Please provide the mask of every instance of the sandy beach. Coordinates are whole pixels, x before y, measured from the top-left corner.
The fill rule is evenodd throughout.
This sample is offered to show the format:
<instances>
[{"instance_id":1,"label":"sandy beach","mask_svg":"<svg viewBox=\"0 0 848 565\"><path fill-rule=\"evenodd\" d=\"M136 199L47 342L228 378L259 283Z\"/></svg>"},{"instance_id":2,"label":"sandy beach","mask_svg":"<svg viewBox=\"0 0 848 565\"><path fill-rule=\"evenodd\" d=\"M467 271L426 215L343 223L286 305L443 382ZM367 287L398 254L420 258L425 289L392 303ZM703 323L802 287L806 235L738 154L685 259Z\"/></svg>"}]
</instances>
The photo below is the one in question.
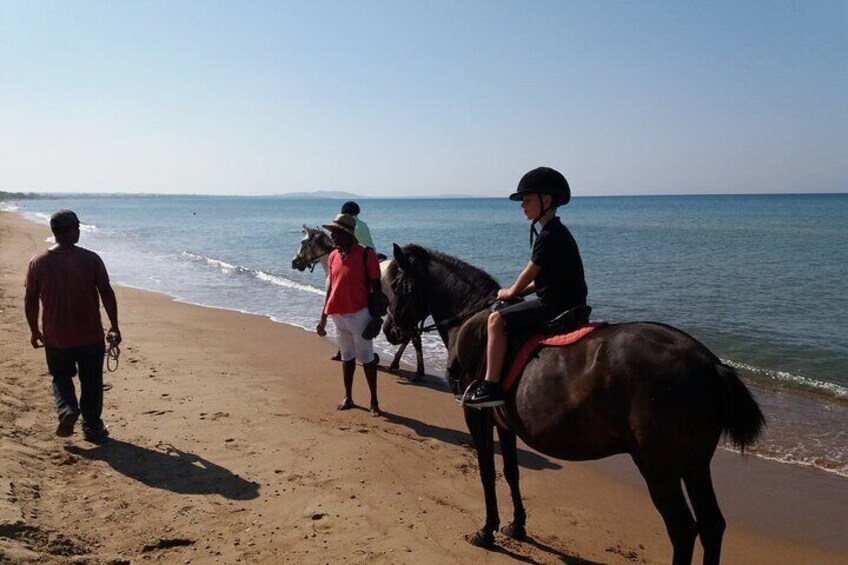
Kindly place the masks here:
<instances>
[{"instance_id":1,"label":"sandy beach","mask_svg":"<svg viewBox=\"0 0 848 565\"><path fill-rule=\"evenodd\" d=\"M2 211L0 218L0 551L1 563L570 563L667 563L672 553L664 528L632 463L625 455L594 463L557 462L520 444L523 494L528 513L529 541L517 542L501 536L492 552L470 546L464 538L485 520L475 457L460 409L435 376L415 386L384 370L379 373L379 395L385 417L374 418L364 409L336 412L342 393L340 365L328 360L335 347L315 334L258 316L179 303L159 294L117 286L123 343L119 369L107 374L104 416L113 438L105 447L86 443L79 432L68 439L56 438L50 381L42 350L31 349L23 308L23 280L28 259L47 246L48 229ZM717 493L728 523L723 554L725 563L847 563L848 555L848 482L839 476L720 451L712 464ZM509 522L512 510L504 481L498 484L502 526ZM366 404L368 397L363 375L358 369L353 400Z\"/></svg>"}]
</instances>

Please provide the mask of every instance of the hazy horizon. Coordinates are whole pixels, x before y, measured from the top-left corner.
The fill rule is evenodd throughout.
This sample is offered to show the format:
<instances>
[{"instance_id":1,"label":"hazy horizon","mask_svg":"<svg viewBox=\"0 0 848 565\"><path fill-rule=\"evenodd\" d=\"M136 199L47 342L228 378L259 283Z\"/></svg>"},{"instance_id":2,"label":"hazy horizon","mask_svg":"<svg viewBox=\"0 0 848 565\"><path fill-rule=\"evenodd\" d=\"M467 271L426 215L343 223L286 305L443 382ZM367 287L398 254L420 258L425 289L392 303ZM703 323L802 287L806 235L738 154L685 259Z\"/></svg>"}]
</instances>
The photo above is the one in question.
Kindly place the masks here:
<instances>
[{"instance_id":1,"label":"hazy horizon","mask_svg":"<svg viewBox=\"0 0 848 565\"><path fill-rule=\"evenodd\" d=\"M103 2L5 1L0 19L0 71L6 79L0 93L0 188L6 192L192 194L263 196L291 192L344 191L367 197L500 197L512 191L524 171L545 164L563 171L577 197L681 194L848 193L848 4L841 2L717 2L704 5L670 2L533 2L394 3L389 1L345 2Z\"/></svg>"}]
</instances>

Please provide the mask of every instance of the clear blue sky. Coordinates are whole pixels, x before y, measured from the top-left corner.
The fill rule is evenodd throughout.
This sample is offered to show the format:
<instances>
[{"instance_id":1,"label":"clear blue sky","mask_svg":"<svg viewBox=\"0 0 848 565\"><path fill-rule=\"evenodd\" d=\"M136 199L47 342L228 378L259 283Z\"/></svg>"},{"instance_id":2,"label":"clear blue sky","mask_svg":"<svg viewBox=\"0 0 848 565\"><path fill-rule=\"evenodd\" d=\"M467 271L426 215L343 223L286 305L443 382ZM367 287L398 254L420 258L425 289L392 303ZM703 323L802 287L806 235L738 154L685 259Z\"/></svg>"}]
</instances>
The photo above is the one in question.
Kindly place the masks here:
<instances>
[{"instance_id":1,"label":"clear blue sky","mask_svg":"<svg viewBox=\"0 0 848 565\"><path fill-rule=\"evenodd\" d=\"M691 193L848 192L848 1L623 2L361 1L328 2L172 1L0 1L0 190L238 194L269 194L295 191L344 190L372 196L460 194L506 195L525 171L543 163L562 170L578 195Z\"/></svg>"}]
</instances>

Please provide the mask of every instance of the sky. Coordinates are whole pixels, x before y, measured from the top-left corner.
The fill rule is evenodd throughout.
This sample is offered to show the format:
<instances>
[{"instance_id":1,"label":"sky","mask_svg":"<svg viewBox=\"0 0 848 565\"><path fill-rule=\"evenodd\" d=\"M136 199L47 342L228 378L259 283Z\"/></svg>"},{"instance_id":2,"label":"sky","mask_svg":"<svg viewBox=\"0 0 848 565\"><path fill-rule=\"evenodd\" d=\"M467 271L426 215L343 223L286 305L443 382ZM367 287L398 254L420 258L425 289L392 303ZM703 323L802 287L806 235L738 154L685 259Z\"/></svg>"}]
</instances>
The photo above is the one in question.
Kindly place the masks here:
<instances>
[{"instance_id":1,"label":"sky","mask_svg":"<svg viewBox=\"0 0 848 565\"><path fill-rule=\"evenodd\" d=\"M78 1L0 0L0 191L117 192L254 195L337 189L367 196L507 195L526 171L542 164L565 173L575 195L848 192L848 1L718 1L702 2L389 0L385 1Z\"/></svg>"}]
</instances>

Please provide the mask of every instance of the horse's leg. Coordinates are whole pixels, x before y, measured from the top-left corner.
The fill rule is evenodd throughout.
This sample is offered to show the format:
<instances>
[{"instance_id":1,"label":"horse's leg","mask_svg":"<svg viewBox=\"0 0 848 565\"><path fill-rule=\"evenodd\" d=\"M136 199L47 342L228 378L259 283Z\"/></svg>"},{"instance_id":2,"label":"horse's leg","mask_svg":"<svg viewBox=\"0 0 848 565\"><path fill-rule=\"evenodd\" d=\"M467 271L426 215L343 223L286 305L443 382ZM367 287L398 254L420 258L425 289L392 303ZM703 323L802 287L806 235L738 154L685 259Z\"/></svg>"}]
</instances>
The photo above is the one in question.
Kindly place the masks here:
<instances>
[{"instance_id":1,"label":"horse's leg","mask_svg":"<svg viewBox=\"0 0 848 565\"><path fill-rule=\"evenodd\" d=\"M421 335L417 333L412 337L412 341L416 352L417 367L416 372L416 378L423 378L425 369L424 368L424 364Z\"/></svg>"},{"instance_id":2,"label":"horse's leg","mask_svg":"<svg viewBox=\"0 0 848 565\"><path fill-rule=\"evenodd\" d=\"M652 501L662 517L673 547L673 556L672 565L690 565L692 560L695 539L697 535L697 527L694 519L686 502L681 485L681 476L664 468L663 457L656 457L657 462L653 464L637 464L647 484Z\"/></svg>"},{"instance_id":3,"label":"horse's leg","mask_svg":"<svg viewBox=\"0 0 848 565\"><path fill-rule=\"evenodd\" d=\"M403 354L406 348L409 343L408 339L402 343L395 355L389 367L389 369L394 371L399 369L399 364Z\"/></svg>"},{"instance_id":4,"label":"horse's leg","mask_svg":"<svg viewBox=\"0 0 848 565\"><path fill-rule=\"evenodd\" d=\"M502 533L514 539L522 540L526 538L526 514L521 497L519 481L519 469L517 457L516 434L511 430L498 426L499 441L504 462L504 476L510 488L514 512L513 521L502 529Z\"/></svg>"},{"instance_id":5,"label":"horse's leg","mask_svg":"<svg viewBox=\"0 0 848 565\"><path fill-rule=\"evenodd\" d=\"M479 471L483 487L486 507L486 523L481 529L470 536L468 540L471 544L480 547L491 547L494 543L494 533L499 529L499 521L495 485L495 473L492 424L490 411L467 408L464 412L467 426L472 436L477 454Z\"/></svg>"},{"instance_id":6,"label":"horse's leg","mask_svg":"<svg viewBox=\"0 0 848 565\"><path fill-rule=\"evenodd\" d=\"M721 546L726 523L718 504L712 484L709 461L692 466L685 474L683 478L697 521L699 535L704 551L703 561L704 565L718 565L720 561Z\"/></svg>"}]
</instances>

